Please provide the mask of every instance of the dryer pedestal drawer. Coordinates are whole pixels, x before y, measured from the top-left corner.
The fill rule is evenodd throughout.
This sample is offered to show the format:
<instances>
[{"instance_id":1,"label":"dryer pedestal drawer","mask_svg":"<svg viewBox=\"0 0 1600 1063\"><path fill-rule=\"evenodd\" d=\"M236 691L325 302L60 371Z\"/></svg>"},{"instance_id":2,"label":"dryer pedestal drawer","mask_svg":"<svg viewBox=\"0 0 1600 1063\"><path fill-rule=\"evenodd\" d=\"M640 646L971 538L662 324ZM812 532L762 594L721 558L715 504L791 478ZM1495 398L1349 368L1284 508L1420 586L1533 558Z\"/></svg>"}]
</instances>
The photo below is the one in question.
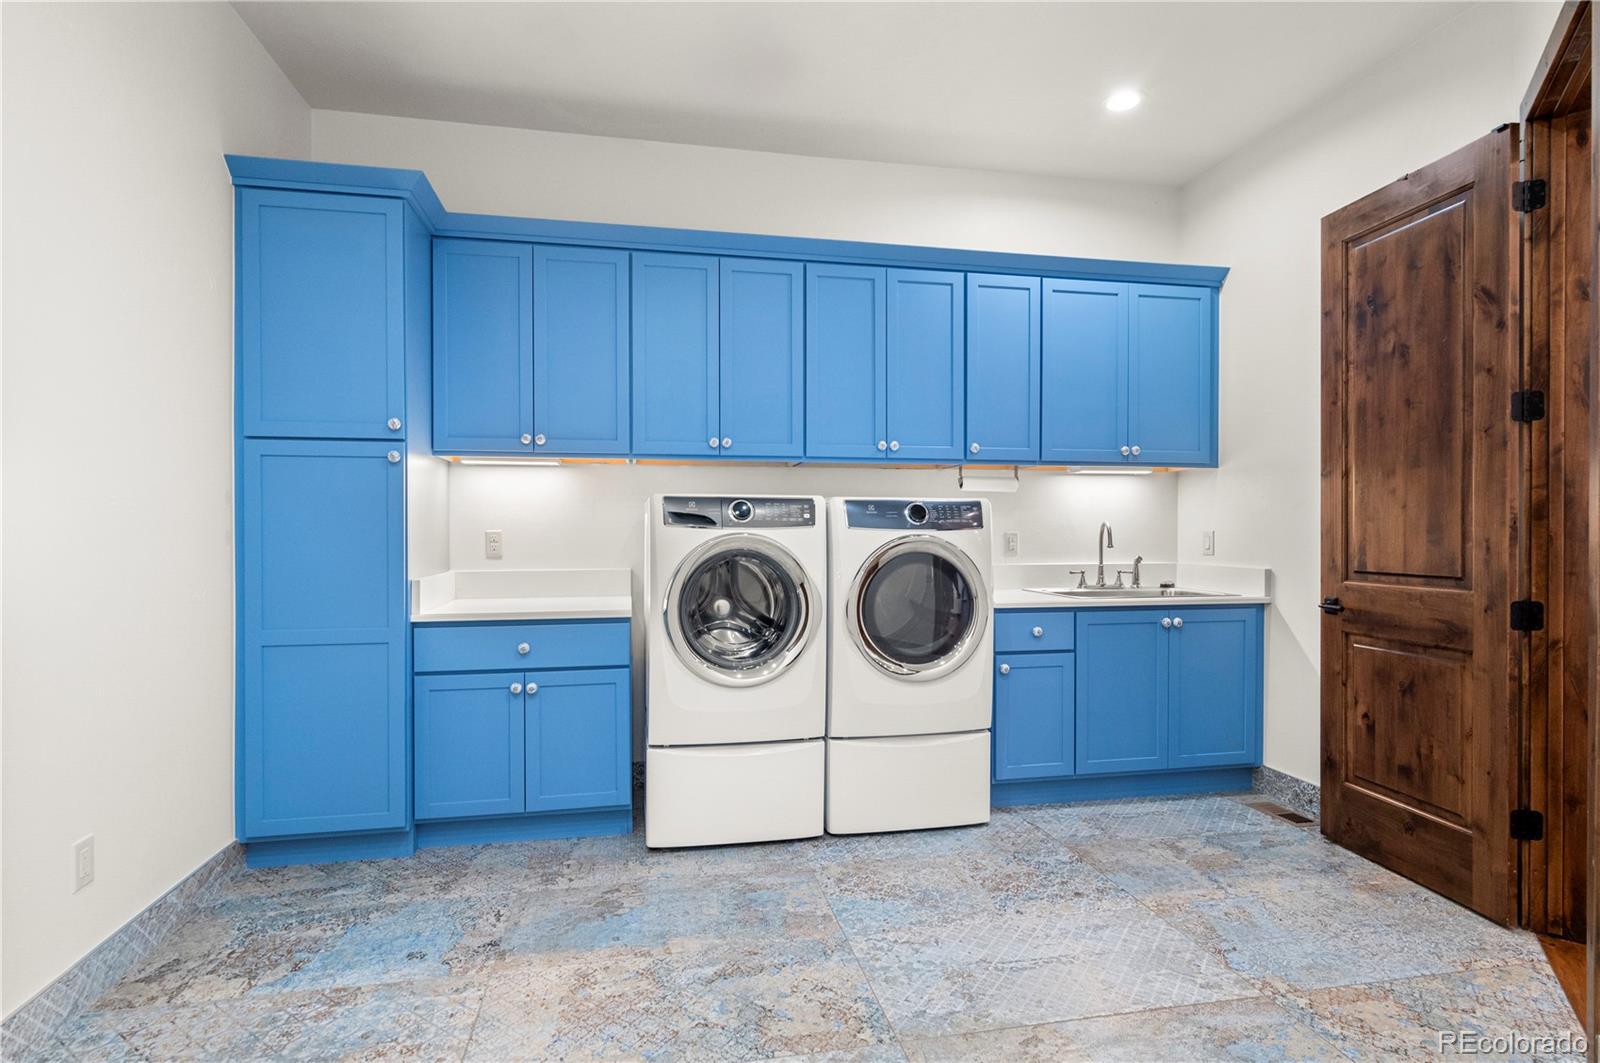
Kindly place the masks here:
<instances>
[{"instance_id":1,"label":"dryer pedestal drawer","mask_svg":"<svg viewBox=\"0 0 1600 1063\"><path fill-rule=\"evenodd\" d=\"M649 847L662 848L784 840L819 836L823 830L824 749L821 738L807 741L695 747L648 748L646 767L646 842Z\"/></svg>"},{"instance_id":2,"label":"dryer pedestal drawer","mask_svg":"<svg viewBox=\"0 0 1600 1063\"><path fill-rule=\"evenodd\" d=\"M527 670L622 666L630 664L629 621L615 620L468 623L444 622L414 625L414 669L417 673Z\"/></svg>"},{"instance_id":3,"label":"dryer pedestal drawer","mask_svg":"<svg viewBox=\"0 0 1600 1063\"><path fill-rule=\"evenodd\" d=\"M988 731L954 734L863 739L827 739L827 832L834 834L868 833L988 823L990 816L990 735Z\"/></svg>"}]
</instances>

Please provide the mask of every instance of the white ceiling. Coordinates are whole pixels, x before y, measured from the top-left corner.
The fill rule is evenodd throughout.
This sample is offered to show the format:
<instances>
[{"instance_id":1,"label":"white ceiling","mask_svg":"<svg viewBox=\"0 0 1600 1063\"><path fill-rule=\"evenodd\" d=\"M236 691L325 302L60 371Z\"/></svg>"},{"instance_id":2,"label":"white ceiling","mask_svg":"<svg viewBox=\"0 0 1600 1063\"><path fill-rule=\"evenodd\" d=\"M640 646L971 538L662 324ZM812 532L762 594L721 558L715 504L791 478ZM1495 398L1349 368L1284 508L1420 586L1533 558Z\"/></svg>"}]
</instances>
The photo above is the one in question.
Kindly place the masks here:
<instances>
[{"instance_id":1,"label":"white ceiling","mask_svg":"<svg viewBox=\"0 0 1600 1063\"><path fill-rule=\"evenodd\" d=\"M1464 9L1462 3L1045 3L731 4L239 2L235 7L312 107L820 156L1180 184ZM1106 112L1103 98L1122 85L1143 89L1145 104L1127 115Z\"/></svg>"}]
</instances>

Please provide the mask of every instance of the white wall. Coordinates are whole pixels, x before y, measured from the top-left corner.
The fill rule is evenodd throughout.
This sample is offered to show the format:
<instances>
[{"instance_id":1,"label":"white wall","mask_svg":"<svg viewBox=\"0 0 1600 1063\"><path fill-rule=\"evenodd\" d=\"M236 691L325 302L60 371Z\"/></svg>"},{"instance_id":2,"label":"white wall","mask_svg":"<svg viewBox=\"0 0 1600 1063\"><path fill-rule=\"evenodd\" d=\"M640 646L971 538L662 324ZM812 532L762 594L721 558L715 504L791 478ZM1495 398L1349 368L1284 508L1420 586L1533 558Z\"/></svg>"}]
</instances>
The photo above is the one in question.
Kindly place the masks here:
<instances>
[{"instance_id":1,"label":"white wall","mask_svg":"<svg viewBox=\"0 0 1600 1063\"><path fill-rule=\"evenodd\" d=\"M1274 569L1276 584L1268 638L1265 763L1310 781L1319 778L1319 667L1320 287L1320 217L1489 132L1500 122L1514 121L1559 4L1476 4L1452 22L1186 186L1181 193L1181 257L1220 262L1232 268L1221 297L1221 467L1213 472L1185 474L1179 483L1179 559L1198 560L1203 529L1216 529L1216 561L1261 564Z\"/></svg>"},{"instance_id":2,"label":"white wall","mask_svg":"<svg viewBox=\"0 0 1600 1063\"><path fill-rule=\"evenodd\" d=\"M309 154L309 109L228 5L5 5L3 9L4 234L3 545L3 863L0 886L4 941L0 1009L10 1012L233 839L232 202L222 153ZM73 842L91 832L96 838L96 882L79 894L70 893Z\"/></svg>"}]
</instances>

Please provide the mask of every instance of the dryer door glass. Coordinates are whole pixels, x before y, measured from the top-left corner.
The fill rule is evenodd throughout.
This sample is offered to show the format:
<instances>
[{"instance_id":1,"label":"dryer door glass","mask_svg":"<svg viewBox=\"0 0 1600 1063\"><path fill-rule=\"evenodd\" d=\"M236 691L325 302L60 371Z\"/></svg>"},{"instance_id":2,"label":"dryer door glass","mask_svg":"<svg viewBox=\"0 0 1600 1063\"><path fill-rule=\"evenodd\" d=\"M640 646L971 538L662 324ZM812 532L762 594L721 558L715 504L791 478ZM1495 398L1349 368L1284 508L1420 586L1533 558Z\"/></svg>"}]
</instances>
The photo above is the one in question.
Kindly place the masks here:
<instances>
[{"instance_id":1,"label":"dryer door glass","mask_svg":"<svg viewBox=\"0 0 1600 1063\"><path fill-rule=\"evenodd\" d=\"M907 678L926 679L950 672L971 656L986 626L987 606L977 571L968 558L945 543L923 539L919 541L902 540L881 550L864 565L851 602L854 614L848 627L868 659L887 672Z\"/></svg>"},{"instance_id":2,"label":"dryer door glass","mask_svg":"<svg viewBox=\"0 0 1600 1063\"><path fill-rule=\"evenodd\" d=\"M810 621L809 595L794 559L742 545L719 547L700 556L683 573L670 606L669 626L685 660L712 671L714 677L749 682L771 677L789 662L801 646Z\"/></svg>"}]
</instances>

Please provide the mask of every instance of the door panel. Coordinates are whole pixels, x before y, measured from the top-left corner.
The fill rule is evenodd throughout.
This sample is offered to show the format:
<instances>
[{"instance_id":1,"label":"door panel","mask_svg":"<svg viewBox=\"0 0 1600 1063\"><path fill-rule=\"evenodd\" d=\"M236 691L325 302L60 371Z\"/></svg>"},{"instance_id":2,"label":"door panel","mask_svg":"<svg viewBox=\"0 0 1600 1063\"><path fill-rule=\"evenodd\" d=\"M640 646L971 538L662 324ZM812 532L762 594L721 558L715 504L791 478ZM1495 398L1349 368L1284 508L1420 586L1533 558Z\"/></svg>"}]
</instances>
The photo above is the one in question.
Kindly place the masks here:
<instances>
[{"instance_id":1,"label":"door panel","mask_svg":"<svg viewBox=\"0 0 1600 1063\"><path fill-rule=\"evenodd\" d=\"M1258 764L1260 760L1261 678L1260 612L1254 608L1209 608L1175 611L1175 625L1170 636L1171 654L1170 726L1171 768Z\"/></svg>"},{"instance_id":2,"label":"door panel","mask_svg":"<svg viewBox=\"0 0 1600 1063\"><path fill-rule=\"evenodd\" d=\"M637 253L632 256L633 394L633 424L634 452L646 456L715 457L721 452L709 442L719 436L719 354L718 259L706 256Z\"/></svg>"},{"instance_id":3,"label":"door panel","mask_svg":"<svg viewBox=\"0 0 1600 1063\"><path fill-rule=\"evenodd\" d=\"M962 458L965 414L965 299L962 274L919 270L892 270L888 272L887 385L887 429L890 459L956 461Z\"/></svg>"},{"instance_id":4,"label":"door panel","mask_svg":"<svg viewBox=\"0 0 1600 1063\"><path fill-rule=\"evenodd\" d=\"M1510 708L1516 698L1516 666L1508 614L1521 492L1519 462L1513 459L1507 396L1518 380L1516 246L1509 191L1517 154L1517 130L1507 127L1323 219L1323 595L1339 603L1322 618L1322 827L1327 837L1504 923L1515 911L1507 821L1514 783Z\"/></svg>"},{"instance_id":5,"label":"door panel","mask_svg":"<svg viewBox=\"0 0 1600 1063\"><path fill-rule=\"evenodd\" d=\"M1131 460L1145 464L1209 464L1215 461L1216 359L1214 318L1216 293L1215 289L1135 284L1130 286L1128 441L1141 450Z\"/></svg>"},{"instance_id":6,"label":"door panel","mask_svg":"<svg viewBox=\"0 0 1600 1063\"><path fill-rule=\"evenodd\" d=\"M721 260L721 363L720 418L722 436L732 441L723 456L742 457L801 457L804 452L805 426L804 326L804 272L800 263L726 258Z\"/></svg>"},{"instance_id":7,"label":"door panel","mask_svg":"<svg viewBox=\"0 0 1600 1063\"><path fill-rule=\"evenodd\" d=\"M481 240L435 239L433 250L433 372L434 450L440 453L528 453L533 448L520 440L534 431L533 248L527 245Z\"/></svg>"},{"instance_id":8,"label":"door panel","mask_svg":"<svg viewBox=\"0 0 1600 1063\"><path fill-rule=\"evenodd\" d=\"M242 188L239 192L239 347L243 433L250 437L392 439L404 434L387 428L389 418L404 418L404 262L402 205L397 201L368 197Z\"/></svg>"},{"instance_id":9,"label":"door panel","mask_svg":"<svg viewBox=\"0 0 1600 1063\"><path fill-rule=\"evenodd\" d=\"M1164 614L1158 610L1140 609L1128 610L1098 609L1078 612L1076 639L1076 765L1078 773L1114 773L1167 768L1169 675L1168 631L1160 626Z\"/></svg>"},{"instance_id":10,"label":"door panel","mask_svg":"<svg viewBox=\"0 0 1600 1063\"><path fill-rule=\"evenodd\" d=\"M533 412L534 452L583 455L623 455L629 451L630 371L629 253L624 251L540 246L533 249Z\"/></svg>"},{"instance_id":11,"label":"door panel","mask_svg":"<svg viewBox=\"0 0 1600 1063\"><path fill-rule=\"evenodd\" d=\"M886 457L876 444L887 441L887 273L880 268L807 264L806 271L806 453L808 457L857 459Z\"/></svg>"},{"instance_id":12,"label":"door panel","mask_svg":"<svg viewBox=\"0 0 1600 1063\"><path fill-rule=\"evenodd\" d=\"M628 805L631 799L631 698L628 668L528 672L527 714L525 742L526 782L526 809L530 812L577 808L596 808Z\"/></svg>"},{"instance_id":13,"label":"door panel","mask_svg":"<svg viewBox=\"0 0 1600 1063\"><path fill-rule=\"evenodd\" d=\"M1075 692L1074 655L1070 653L1028 653L1001 655L995 665L994 780L1068 777L1075 772Z\"/></svg>"},{"instance_id":14,"label":"door panel","mask_svg":"<svg viewBox=\"0 0 1600 1063\"><path fill-rule=\"evenodd\" d=\"M524 717L523 672L419 676L414 684L415 815L417 819L466 817L522 812L524 788Z\"/></svg>"},{"instance_id":15,"label":"door panel","mask_svg":"<svg viewBox=\"0 0 1600 1063\"><path fill-rule=\"evenodd\" d=\"M1042 284L1042 439L1040 460L1047 463L1122 464L1128 460L1119 449L1128 442L1128 285L1119 283L1047 279Z\"/></svg>"},{"instance_id":16,"label":"door panel","mask_svg":"<svg viewBox=\"0 0 1600 1063\"><path fill-rule=\"evenodd\" d=\"M1040 282L1038 278L972 274L967 276L968 328L967 417L968 460L976 462L1037 462L1040 445Z\"/></svg>"}]
</instances>

